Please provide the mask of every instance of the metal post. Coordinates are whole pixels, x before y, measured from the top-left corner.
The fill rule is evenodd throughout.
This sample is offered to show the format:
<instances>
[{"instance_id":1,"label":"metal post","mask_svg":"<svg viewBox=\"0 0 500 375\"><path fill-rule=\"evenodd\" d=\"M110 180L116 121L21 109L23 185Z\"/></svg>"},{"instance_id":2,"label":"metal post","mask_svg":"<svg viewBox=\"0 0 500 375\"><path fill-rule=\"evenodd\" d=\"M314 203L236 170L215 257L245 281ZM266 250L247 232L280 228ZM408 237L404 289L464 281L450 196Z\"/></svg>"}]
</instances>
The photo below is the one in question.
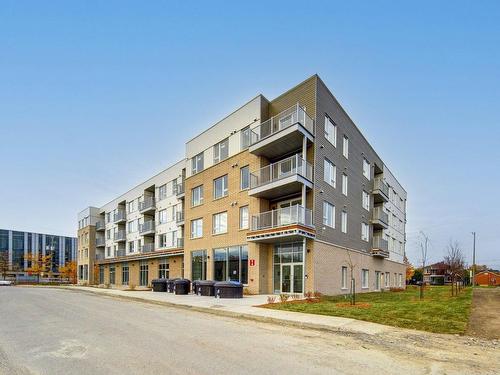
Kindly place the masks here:
<instances>
[{"instance_id":1,"label":"metal post","mask_svg":"<svg viewBox=\"0 0 500 375\"><path fill-rule=\"evenodd\" d=\"M472 287L476 286L475 285L475 254L476 236L476 232L472 232L473 236L473 257L472 274Z\"/></svg>"}]
</instances>

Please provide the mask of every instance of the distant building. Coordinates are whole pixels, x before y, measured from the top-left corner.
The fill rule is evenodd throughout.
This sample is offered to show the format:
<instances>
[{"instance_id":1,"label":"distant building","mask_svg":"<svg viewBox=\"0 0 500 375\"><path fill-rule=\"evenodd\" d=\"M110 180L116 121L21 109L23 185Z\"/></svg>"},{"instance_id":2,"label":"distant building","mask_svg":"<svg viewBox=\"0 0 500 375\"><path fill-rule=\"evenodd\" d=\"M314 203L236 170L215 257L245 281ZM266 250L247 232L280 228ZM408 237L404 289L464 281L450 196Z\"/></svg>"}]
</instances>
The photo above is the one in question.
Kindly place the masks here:
<instances>
[{"instance_id":1,"label":"distant building","mask_svg":"<svg viewBox=\"0 0 500 375\"><path fill-rule=\"evenodd\" d=\"M77 252L77 239L73 237L10 230L0 229L0 256L8 260L8 275L19 277L28 276L29 260L29 254L34 256L39 255L51 255L51 262L50 271L57 276L60 267L71 261L75 261Z\"/></svg>"},{"instance_id":2,"label":"distant building","mask_svg":"<svg viewBox=\"0 0 500 375\"><path fill-rule=\"evenodd\" d=\"M439 262L427 266L424 268L423 277L423 282L432 285L443 285L451 283L451 275L449 271L448 266L443 262Z\"/></svg>"},{"instance_id":3,"label":"distant building","mask_svg":"<svg viewBox=\"0 0 500 375\"><path fill-rule=\"evenodd\" d=\"M485 270L487 271L482 271L476 274L475 277L475 281L476 285L485 286L496 286L500 285L500 273L492 270Z\"/></svg>"}]
</instances>

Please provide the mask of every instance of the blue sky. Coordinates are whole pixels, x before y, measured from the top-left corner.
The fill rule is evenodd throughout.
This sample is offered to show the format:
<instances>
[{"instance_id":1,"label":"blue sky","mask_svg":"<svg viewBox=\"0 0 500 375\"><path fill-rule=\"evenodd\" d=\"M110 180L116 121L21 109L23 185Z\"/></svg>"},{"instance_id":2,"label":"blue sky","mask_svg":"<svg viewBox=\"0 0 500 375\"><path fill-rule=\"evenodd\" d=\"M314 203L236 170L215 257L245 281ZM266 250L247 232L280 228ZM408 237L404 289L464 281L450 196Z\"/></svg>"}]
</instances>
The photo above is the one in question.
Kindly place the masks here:
<instances>
[{"instance_id":1,"label":"blue sky","mask_svg":"<svg viewBox=\"0 0 500 375\"><path fill-rule=\"evenodd\" d=\"M387 1L359 2L159 2L95 1L75 2L1 1L0 12L0 227L74 235L77 212L89 205L101 205L183 157L185 142L260 92L270 99L311 75L318 73L408 191L407 253L412 261L418 260L417 233L423 229L431 239L430 260L439 261L450 238L458 240L470 260L473 229L477 232L478 261L500 268L499 234L500 204L498 197L500 154L500 2L436 1L401 4Z\"/></svg>"}]
</instances>

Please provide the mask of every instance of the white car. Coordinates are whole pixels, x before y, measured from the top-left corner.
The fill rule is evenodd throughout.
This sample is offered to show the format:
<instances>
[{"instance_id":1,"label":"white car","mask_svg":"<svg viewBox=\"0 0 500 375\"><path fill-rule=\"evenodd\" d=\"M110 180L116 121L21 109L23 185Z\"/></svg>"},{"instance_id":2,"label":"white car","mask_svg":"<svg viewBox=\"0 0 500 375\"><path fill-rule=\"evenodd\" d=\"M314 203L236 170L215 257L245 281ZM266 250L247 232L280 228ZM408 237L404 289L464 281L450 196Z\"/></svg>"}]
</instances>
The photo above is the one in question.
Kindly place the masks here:
<instances>
[{"instance_id":1,"label":"white car","mask_svg":"<svg viewBox=\"0 0 500 375\"><path fill-rule=\"evenodd\" d=\"M6 286L13 285L13 282L8 280L0 280L0 286Z\"/></svg>"}]
</instances>

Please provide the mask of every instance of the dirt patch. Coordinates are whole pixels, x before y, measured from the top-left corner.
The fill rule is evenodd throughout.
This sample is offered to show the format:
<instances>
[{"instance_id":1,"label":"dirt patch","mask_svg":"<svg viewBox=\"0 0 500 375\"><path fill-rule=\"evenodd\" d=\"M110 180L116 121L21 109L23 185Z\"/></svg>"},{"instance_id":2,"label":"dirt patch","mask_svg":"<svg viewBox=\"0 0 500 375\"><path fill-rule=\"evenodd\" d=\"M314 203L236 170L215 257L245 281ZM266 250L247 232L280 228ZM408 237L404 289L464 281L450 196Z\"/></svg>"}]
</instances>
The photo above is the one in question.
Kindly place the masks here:
<instances>
[{"instance_id":1,"label":"dirt patch","mask_svg":"<svg viewBox=\"0 0 500 375\"><path fill-rule=\"evenodd\" d=\"M500 339L500 287L495 288L475 288L473 294L472 307L467 334L488 339Z\"/></svg>"}]
</instances>

